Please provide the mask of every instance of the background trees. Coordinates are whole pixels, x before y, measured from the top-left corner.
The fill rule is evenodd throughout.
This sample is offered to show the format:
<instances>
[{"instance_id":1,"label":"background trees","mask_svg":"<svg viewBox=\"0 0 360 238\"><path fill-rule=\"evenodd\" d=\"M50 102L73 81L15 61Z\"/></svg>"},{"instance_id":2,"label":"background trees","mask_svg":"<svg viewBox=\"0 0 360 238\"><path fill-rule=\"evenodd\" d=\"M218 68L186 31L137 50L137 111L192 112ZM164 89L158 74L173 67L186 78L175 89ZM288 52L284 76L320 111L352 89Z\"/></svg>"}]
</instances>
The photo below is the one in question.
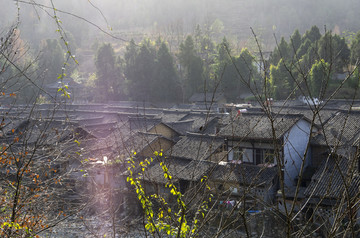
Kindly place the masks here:
<instances>
[{"instance_id":1,"label":"background trees","mask_svg":"<svg viewBox=\"0 0 360 238\"><path fill-rule=\"evenodd\" d=\"M115 100L119 100L123 94L123 90L122 86L124 85L124 80L122 76L121 63L119 58L116 58L113 48L110 44L103 44L98 48L95 60L96 72L97 79L96 82L96 93L100 101Z\"/></svg>"},{"instance_id":2,"label":"background trees","mask_svg":"<svg viewBox=\"0 0 360 238\"><path fill-rule=\"evenodd\" d=\"M182 78L182 86L183 90L184 100L186 100L191 97L193 93L202 92L204 87L203 66L203 62L197 54L194 42L192 36L188 35L185 40L185 41L180 44L178 56L179 62L182 68L180 70L180 74Z\"/></svg>"},{"instance_id":3,"label":"background trees","mask_svg":"<svg viewBox=\"0 0 360 238\"><path fill-rule=\"evenodd\" d=\"M319 39L318 46L318 53L319 57L329 63L332 63L331 60L334 60L334 71L337 72L344 72L344 68L349 64L350 56L350 51L347 44L346 43L344 38L339 36L339 35L334 34L333 36L331 32L327 32Z\"/></svg>"},{"instance_id":4,"label":"background trees","mask_svg":"<svg viewBox=\"0 0 360 238\"><path fill-rule=\"evenodd\" d=\"M229 102L236 102L241 98L245 98L247 94L249 94L254 85L254 80L256 76L257 71L254 65L254 59L250 52L245 48L241 51L239 55L234 55L228 41L224 38L222 42L218 46L218 52L216 60L215 69L215 85L218 81L220 87L219 88Z\"/></svg>"},{"instance_id":5,"label":"background trees","mask_svg":"<svg viewBox=\"0 0 360 238\"><path fill-rule=\"evenodd\" d=\"M68 178L68 173L59 168L70 158L74 158L74 154L65 154L63 145L73 144L73 140L66 136L72 131L65 132L60 124L54 123L55 108L50 115L36 110L41 93L50 96L43 88L43 78L39 78L38 70L43 72L44 68L39 69L28 51L22 51L18 48L20 39L16 35L17 24L3 30L0 36L1 40L0 49L0 61L1 69L0 73L1 95L0 154L0 237L38 237L38 234L54 226L67 217L70 211L74 211L71 203L66 203L64 195L69 192L67 184L62 184L63 180ZM58 62L60 73L65 63L52 58L49 48L44 52L49 54L47 59L51 62ZM50 82L58 77L54 75L56 71L55 66L47 64L48 67L52 66L54 71L47 70ZM54 50L59 50L57 41L47 40L47 46L54 44ZM18 111L17 103L21 103L22 110ZM63 139L65 143L59 146L58 142ZM59 51L54 54L59 56ZM70 152L70 146L66 150ZM62 104L58 101L57 105Z\"/></svg>"},{"instance_id":6,"label":"background trees","mask_svg":"<svg viewBox=\"0 0 360 238\"><path fill-rule=\"evenodd\" d=\"M55 83L59 81L58 76L63 74L63 67L65 63L64 52L58 40L56 39L48 39L43 42L43 45L41 50L42 54L39 63L39 68L41 71L41 75L44 79L44 83L47 84Z\"/></svg>"},{"instance_id":7,"label":"background trees","mask_svg":"<svg viewBox=\"0 0 360 238\"><path fill-rule=\"evenodd\" d=\"M189 35L179 44L178 48L174 47L174 52L170 52L166 42L160 38L155 42L147 38L137 45L133 39L127 44L123 59L121 54L117 61L124 63L116 65L118 76L124 74L125 84L114 91L126 92L128 98L134 100L167 101L180 101L180 96L174 97L169 95L182 95L181 100L185 102L195 93L214 91L222 92L229 102L238 102L248 97L255 88L259 89L263 87L255 82L259 75L259 57L255 58L250 51L245 48L235 49L226 37L214 48L216 42L212 40L211 34L204 33L198 24L194 30L194 35ZM272 90L272 96L276 99L284 99L286 95L294 98L302 94L299 89L312 81L302 80L308 77L313 66L322 60L332 66L330 70L332 75L328 79L329 94L342 83L338 79L347 74L352 67L350 57L356 57L356 37L352 42L352 50L350 50L344 38L329 31L322 36L318 27L313 25L302 37L299 31L295 30L288 41L283 36L271 54L269 60L265 60L265 64L269 66L267 73L270 77L270 86ZM171 91L163 90L170 85L177 85ZM150 83L151 87L145 87ZM103 87L108 83L104 82ZM109 92L115 89L108 89Z\"/></svg>"},{"instance_id":8,"label":"background trees","mask_svg":"<svg viewBox=\"0 0 360 238\"><path fill-rule=\"evenodd\" d=\"M157 54L157 57L155 73L155 79L152 85L151 84L152 89L153 99L154 101L175 102L181 100L181 89L179 81L179 77L175 66L173 57L170 53L166 43L163 40L160 44Z\"/></svg>"},{"instance_id":9,"label":"background trees","mask_svg":"<svg viewBox=\"0 0 360 238\"><path fill-rule=\"evenodd\" d=\"M61 182L67 175L63 173L58 175L58 162L74 161L75 151L68 151L75 146L62 148L58 145L75 144L81 143L74 137L79 133L59 134L60 124L53 124L56 110L52 111L50 118L44 118L41 112L34 118L33 109L36 105L31 104L29 117L15 125L13 119L20 118L18 113L15 117L7 116L10 109L6 108L2 120L5 124L1 124L2 133L1 158L1 188L2 200L1 207L2 222L1 233L12 238L18 229L20 237L40 233L49 226L55 225L67 215L62 212L69 204L65 203L66 207L56 203L63 193L60 189L64 187ZM104 45L99 48L97 58L97 86L101 95L110 96L98 99L104 101L115 98L122 90L114 80L125 71L128 95L136 100L171 101L176 93L170 85L176 83L177 78L172 56L164 42L153 42L147 39L138 45L131 41L123 65L121 59L116 60L112 45ZM201 50L188 37L179 51L178 58L184 72L182 76L184 93L190 96L191 92L204 91L206 86L202 79L220 80L212 84L222 83L221 88L231 101L237 99L237 95L244 90L250 90L254 72L253 58L247 50L233 52L225 42L221 45L226 47L219 50L218 62L213 63L213 67L220 66L212 72L210 67L204 70L204 59L210 59L209 55L202 57L203 50L212 45L208 37ZM331 82L330 69L335 68L334 57L337 55L327 54L326 48L320 45L330 45L334 49L331 41L320 42L321 38L317 37L315 27L315 37L306 37L305 58L295 60L289 43L283 37L278 48L289 49L283 57L274 55L277 65L271 68L270 77L274 87L271 93L280 99L287 96L285 92L293 88L289 86L292 81L297 85L299 79L307 84L301 93L324 97L327 86ZM202 225L206 233L220 236L222 231L226 231L230 224L235 224L236 228L243 226L247 228L248 220L246 204L247 189L254 188L250 186L241 194L242 208L234 214L234 210L229 211L224 220L223 213L207 213L208 208L203 202L205 196L198 200L192 200L204 219ZM25 81L44 92L29 76L28 72L19 67L14 60L8 60L17 52L7 48L9 51L1 51L3 71L0 72L3 88L2 96L16 99L17 93L12 92L8 84L15 77L18 81L17 73L24 77ZM350 215L352 204L357 204L357 200L337 206L338 221L329 232L335 236L340 231L353 231L357 228L351 224L344 228L342 217ZM300 227L296 227L296 214L292 209L282 217L286 222L287 237L300 236L309 228L308 223ZM267 105L263 103L263 94L257 94L258 104L264 110L274 132L274 115ZM222 216L220 220L225 222L221 223L216 231L206 226L206 221L215 220L218 214ZM349 85L357 87L358 73L355 71ZM310 107L314 123L316 116L320 113L319 108ZM310 66L311 71L303 70L301 64L305 60ZM184 218L184 207L173 217ZM266 85L269 72L263 72L263 84ZM295 32L293 40L298 44L299 37ZM328 62L319 58L321 54L327 56ZM170 219L167 221L179 224L176 220ZM174 190L179 198L183 195ZM213 186L214 191L222 186ZM342 211L344 205L349 212ZM21 89L28 86L21 83ZM166 212L171 213L168 209L162 209ZM295 75L293 67L298 71ZM50 74L49 81L54 78ZM356 162L357 154L352 162ZM294 207L296 202L289 204ZM193 227L197 226L194 219ZM210 60L205 65L212 64ZM54 200L48 200L49 195ZM279 90L278 86L285 86ZM120 70L116 68L119 63ZM176 231L183 227L180 225ZM247 236L252 235L247 231ZM54 104L56 108L60 104ZM331 156L334 148L331 148Z\"/></svg>"},{"instance_id":10,"label":"background trees","mask_svg":"<svg viewBox=\"0 0 360 238\"><path fill-rule=\"evenodd\" d=\"M288 96L291 90L295 90L292 97L299 94L299 88L293 88L299 86L304 87L308 82L311 93L317 97L324 96L325 91L320 92L321 85L330 93L341 85L341 75L349 75L353 66L350 62L350 55L355 55L355 51L356 40L353 41L353 50L349 49L344 37L334 34L330 31L326 31L324 35L321 35L319 28L314 25L310 30L306 31L302 38L297 30L295 30L288 44L283 37L280 42L273 51L270 60L270 78L273 85L273 96L278 99L284 99L286 94ZM303 80L309 76L309 81ZM321 73L320 65L322 65L322 73ZM280 86L280 82L286 83ZM326 71L327 77L323 76Z\"/></svg>"},{"instance_id":11,"label":"background trees","mask_svg":"<svg viewBox=\"0 0 360 238\"><path fill-rule=\"evenodd\" d=\"M310 92L312 97L320 98L324 98L325 93L328 89L330 76L329 70L330 64L326 62L323 60L319 60L314 63L310 71L309 76L310 85L309 86Z\"/></svg>"}]
</instances>

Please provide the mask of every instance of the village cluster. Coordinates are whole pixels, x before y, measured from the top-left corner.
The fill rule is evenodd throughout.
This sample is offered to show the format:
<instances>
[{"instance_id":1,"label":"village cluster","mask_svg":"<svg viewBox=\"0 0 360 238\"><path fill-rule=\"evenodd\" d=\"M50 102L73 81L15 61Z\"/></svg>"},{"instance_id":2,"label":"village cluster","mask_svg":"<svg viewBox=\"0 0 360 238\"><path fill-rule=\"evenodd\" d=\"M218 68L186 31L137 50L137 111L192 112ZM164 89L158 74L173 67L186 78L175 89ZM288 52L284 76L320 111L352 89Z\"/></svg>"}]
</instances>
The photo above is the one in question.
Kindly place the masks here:
<instances>
[{"instance_id":1,"label":"village cluster","mask_svg":"<svg viewBox=\"0 0 360 238\"><path fill-rule=\"evenodd\" d=\"M267 103L225 104L221 95L211 95L197 94L191 98L192 104L164 108L147 103L125 102L110 104L67 104L55 109L54 105L40 104L33 108L14 106L10 111L6 108L0 109L8 114L3 124L1 139L3 144L12 142L14 149L19 142L22 147L25 140L28 146L41 143L45 146L36 152L40 164L51 160L51 166L61 172L71 171L70 177L66 181L71 187L66 194L58 195L65 198L66 202L78 201L85 193L88 198L98 196L94 212L111 198L100 191L112 191L111 197L119 206L118 213L125 216L138 216L142 211L132 187L127 181L129 157L137 164L147 159L154 158L141 175L146 192L161 194L169 203L176 202L165 186L167 181L160 163L165 163L173 180L183 195L195 200L201 199L200 186L205 178L210 188L208 192L216 197L212 201L220 209L229 210L244 207L250 213L260 213L265 210L274 208L285 213L292 209L297 219L311 219L314 223L335 222L344 196L354 202L351 214L345 211L342 220L347 220L349 215L357 218L360 214L355 203L359 195L360 180L358 154L360 134L360 112L357 107L360 101L350 103L345 100L335 100L317 105L307 105L298 100L278 101ZM62 158L57 160L50 156L53 150L59 150ZM18 132L23 132L19 140L13 141ZM133 173L138 174L140 166Z\"/></svg>"}]
</instances>

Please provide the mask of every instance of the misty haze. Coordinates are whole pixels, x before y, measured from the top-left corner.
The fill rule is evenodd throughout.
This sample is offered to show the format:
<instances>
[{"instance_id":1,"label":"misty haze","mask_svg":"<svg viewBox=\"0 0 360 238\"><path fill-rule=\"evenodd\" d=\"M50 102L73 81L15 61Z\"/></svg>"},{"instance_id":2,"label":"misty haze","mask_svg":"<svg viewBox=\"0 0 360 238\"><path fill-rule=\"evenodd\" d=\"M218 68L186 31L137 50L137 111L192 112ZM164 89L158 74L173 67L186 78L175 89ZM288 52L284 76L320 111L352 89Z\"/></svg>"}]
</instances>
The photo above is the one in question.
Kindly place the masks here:
<instances>
[{"instance_id":1,"label":"misty haze","mask_svg":"<svg viewBox=\"0 0 360 238\"><path fill-rule=\"evenodd\" d=\"M337 1L333 0L304 1L284 0L131 0L0 0L0 237L178 237L360 237L360 69L360 1L352 0Z\"/></svg>"}]
</instances>

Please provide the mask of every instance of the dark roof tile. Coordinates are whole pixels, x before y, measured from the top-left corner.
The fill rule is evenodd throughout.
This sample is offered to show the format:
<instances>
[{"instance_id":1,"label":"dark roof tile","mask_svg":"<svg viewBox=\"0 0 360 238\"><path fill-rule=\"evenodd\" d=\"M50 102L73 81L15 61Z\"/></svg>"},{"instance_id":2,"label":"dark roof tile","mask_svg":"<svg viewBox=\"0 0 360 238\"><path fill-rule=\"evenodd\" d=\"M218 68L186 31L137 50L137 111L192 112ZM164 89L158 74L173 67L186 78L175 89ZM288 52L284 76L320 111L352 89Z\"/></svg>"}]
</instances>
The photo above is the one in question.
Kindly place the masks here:
<instances>
[{"instance_id":1,"label":"dark roof tile","mask_svg":"<svg viewBox=\"0 0 360 238\"><path fill-rule=\"evenodd\" d=\"M272 127L274 127L275 131L275 138L278 139L282 137L292 126L303 117L302 115L278 114L273 116L273 124L267 115L263 113L243 113L237 117L220 131L219 135L227 137L237 138L258 139L274 139Z\"/></svg>"},{"instance_id":2,"label":"dark roof tile","mask_svg":"<svg viewBox=\"0 0 360 238\"><path fill-rule=\"evenodd\" d=\"M185 158L195 160L207 160L218 148L224 144L224 140L222 138L218 138L211 136L204 135L198 134L192 134L188 133L187 136L182 137L170 150L166 152L167 156L175 157L180 158Z\"/></svg>"},{"instance_id":3,"label":"dark roof tile","mask_svg":"<svg viewBox=\"0 0 360 238\"><path fill-rule=\"evenodd\" d=\"M348 159L343 157L337 156L333 156L323 161L323 162L317 171L313 176L311 182L305 191L305 195L310 198L316 198L337 199L341 198L344 192L346 187L350 188L349 189L350 196L354 196L359 193L360 180L360 176L352 171L354 170L349 169L349 163Z\"/></svg>"}]
</instances>

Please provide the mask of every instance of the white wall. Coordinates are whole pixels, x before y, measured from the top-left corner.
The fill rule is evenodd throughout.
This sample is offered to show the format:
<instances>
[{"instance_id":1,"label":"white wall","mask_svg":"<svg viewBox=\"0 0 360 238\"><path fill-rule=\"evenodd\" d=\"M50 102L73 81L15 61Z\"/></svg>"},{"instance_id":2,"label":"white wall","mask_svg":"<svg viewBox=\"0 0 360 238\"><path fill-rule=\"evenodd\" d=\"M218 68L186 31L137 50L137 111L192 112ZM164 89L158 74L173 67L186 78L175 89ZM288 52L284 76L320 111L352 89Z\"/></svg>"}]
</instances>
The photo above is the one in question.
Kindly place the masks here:
<instances>
[{"instance_id":1,"label":"white wall","mask_svg":"<svg viewBox=\"0 0 360 238\"><path fill-rule=\"evenodd\" d=\"M294 180L299 173L303 162L303 158L308 144L310 132L310 123L302 119L301 119L287 132L285 133L284 138L284 166L285 164L284 173L284 179L285 185L291 187L295 186L294 184ZM310 149L307 153L307 156L305 160L304 168L310 164Z\"/></svg>"}]
</instances>

